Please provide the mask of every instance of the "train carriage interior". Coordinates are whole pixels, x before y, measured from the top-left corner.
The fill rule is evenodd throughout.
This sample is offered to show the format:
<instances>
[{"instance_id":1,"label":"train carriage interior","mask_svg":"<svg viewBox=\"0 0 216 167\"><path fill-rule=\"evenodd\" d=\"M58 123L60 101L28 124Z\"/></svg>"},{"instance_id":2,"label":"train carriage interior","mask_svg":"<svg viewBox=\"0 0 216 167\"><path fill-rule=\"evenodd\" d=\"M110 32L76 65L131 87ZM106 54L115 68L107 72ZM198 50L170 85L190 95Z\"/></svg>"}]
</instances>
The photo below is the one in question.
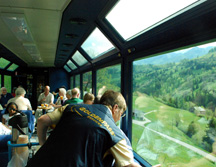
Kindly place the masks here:
<instances>
[{"instance_id":1,"label":"train carriage interior","mask_svg":"<svg viewBox=\"0 0 216 167\"><path fill-rule=\"evenodd\" d=\"M160 164L164 167L184 167L188 166L199 167L216 167L216 53L216 0L210 0L153 0L149 1L145 0L58 0L9 0L5 1L0 0L0 87L6 87L8 92L12 93L14 87L23 86L34 110L37 108L37 98L46 85L50 85L50 91L54 92L58 87L65 86L67 90L76 87L81 89L81 99L87 91L96 95L109 89L121 92L126 99L127 107L126 117L122 118L119 125L131 141L135 159L144 167Z\"/></svg>"}]
</instances>

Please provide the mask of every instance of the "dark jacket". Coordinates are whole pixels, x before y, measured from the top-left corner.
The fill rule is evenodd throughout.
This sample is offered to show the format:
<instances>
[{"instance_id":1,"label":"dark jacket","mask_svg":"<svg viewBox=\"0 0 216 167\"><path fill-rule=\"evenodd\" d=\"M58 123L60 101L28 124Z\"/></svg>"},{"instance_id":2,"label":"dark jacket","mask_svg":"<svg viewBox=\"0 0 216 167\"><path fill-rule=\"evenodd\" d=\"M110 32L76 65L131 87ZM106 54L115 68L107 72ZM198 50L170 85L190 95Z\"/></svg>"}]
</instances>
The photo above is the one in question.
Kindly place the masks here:
<instances>
[{"instance_id":1,"label":"dark jacket","mask_svg":"<svg viewBox=\"0 0 216 167\"><path fill-rule=\"evenodd\" d=\"M119 128L116 126L111 114L107 107L103 105L89 105L81 104L79 105L69 105L65 110L59 122L56 127L43 146L39 150L33 158L28 162L28 167L46 167L50 166L55 167L93 167L108 166L104 162L104 155L106 151L107 151L117 143L124 138Z\"/></svg>"}]
</instances>

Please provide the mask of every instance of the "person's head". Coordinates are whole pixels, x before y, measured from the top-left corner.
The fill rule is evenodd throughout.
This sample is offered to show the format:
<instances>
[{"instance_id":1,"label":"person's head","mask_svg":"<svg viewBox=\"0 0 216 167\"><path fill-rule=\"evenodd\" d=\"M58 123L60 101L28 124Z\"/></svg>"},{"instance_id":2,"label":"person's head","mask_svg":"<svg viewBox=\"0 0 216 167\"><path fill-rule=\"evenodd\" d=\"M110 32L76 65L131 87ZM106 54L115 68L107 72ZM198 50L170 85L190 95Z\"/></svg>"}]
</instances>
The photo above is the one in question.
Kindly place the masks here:
<instances>
[{"instance_id":1,"label":"person's head","mask_svg":"<svg viewBox=\"0 0 216 167\"><path fill-rule=\"evenodd\" d=\"M100 100L100 104L106 105L111 111L112 113L113 118L115 122L119 121L121 117L124 113L125 112L127 107L126 106L126 102L124 98L120 92L116 92L112 90L107 90L102 96Z\"/></svg>"},{"instance_id":2,"label":"person's head","mask_svg":"<svg viewBox=\"0 0 216 167\"><path fill-rule=\"evenodd\" d=\"M72 91L72 98L79 98L80 94L80 92L79 88L73 88Z\"/></svg>"},{"instance_id":3,"label":"person's head","mask_svg":"<svg viewBox=\"0 0 216 167\"><path fill-rule=\"evenodd\" d=\"M47 84L44 89L45 96L46 95L48 95L50 90L50 88Z\"/></svg>"},{"instance_id":4,"label":"person's head","mask_svg":"<svg viewBox=\"0 0 216 167\"><path fill-rule=\"evenodd\" d=\"M5 114L9 113L9 116L11 116L15 114L18 109L18 107L16 103L12 102L10 102L7 106L5 112Z\"/></svg>"},{"instance_id":5,"label":"person's head","mask_svg":"<svg viewBox=\"0 0 216 167\"><path fill-rule=\"evenodd\" d=\"M15 92L16 96L23 96L24 97L26 93L25 89L20 87L18 87Z\"/></svg>"},{"instance_id":6,"label":"person's head","mask_svg":"<svg viewBox=\"0 0 216 167\"><path fill-rule=\"evenodd\" d=\"M94 95L91 93L86 93L83 99L84 104L89 104L89 105L93 104L94 100Z\"/></svg>"},{"instance_id":7,"label":"person's head","mask_svg":"<svg viewBox=\"0 0 216 167\"><path fill-rule=\"evenodd\" d=\"M1 88L1 93L4 95L8 94L7 93L7 89L4 87Z\"/></svg>"},{"instance_id":8,"label":"person's head","mask_svg":"<svg viewBox=\"0 0 216 167\"><path fill-rule=\"evenodd\" d=\"M72 97L72 91L71 90L67 90L66 95L67 99L71 99Z\"/></svg>"},{"instance_id":9,"label":"person's head","mask_svg":"<svg viewBox=\"0 0 216 167\"><path fill-rule=\"evenodd\" d=\"M66 92L65 88L59 88L59 96L63 96L63 98L66 94Z\"/></svg>"}]
</instances>

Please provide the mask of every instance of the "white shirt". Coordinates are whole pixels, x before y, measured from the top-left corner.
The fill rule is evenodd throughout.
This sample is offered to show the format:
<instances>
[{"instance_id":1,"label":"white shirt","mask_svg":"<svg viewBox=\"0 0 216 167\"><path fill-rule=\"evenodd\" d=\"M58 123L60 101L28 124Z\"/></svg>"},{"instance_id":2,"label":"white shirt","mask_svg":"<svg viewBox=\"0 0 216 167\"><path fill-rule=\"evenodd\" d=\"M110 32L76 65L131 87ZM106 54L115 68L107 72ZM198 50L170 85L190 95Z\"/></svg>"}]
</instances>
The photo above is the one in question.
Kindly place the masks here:
<instances>
[{"instance_id":1,"label":"white shirt","mask_svg":"<svg viewBox=\"0 0 216 167\"><path fill-rule=\"evenodd\" d=\"M40 101L44 98L45 98L47 99L43 102L41 103L46 104L44 103L48 104L53 103L54 99L54 95L53 94L49 92L49 93L46 97L44 93L44 92L40 94L38 98L38 102L40 103Z\"/></svg>"},{"instance_id":2,"label":"white shirt","mask_svg":"<svg viewBox=\"0 0 216 167\"><path fill-rule=\"evenodd\" d=\"M6 127L0 122L0 135L10 135L11 134L11 130Z\"/></svg>"},{"instance_id":3,"label":"white shirt","mask_svg":"<svg viewBox=\"0 0 216 167\"><path fill-rule=\"evenodd\" d=\"M59 96L56 102L56 105L61 105L61 98ZM67 99L67 97L65 96L63 96L63 101L64 103Z\"/></svg>"},{"instance_id":4,"label":"white shirt","mask_svg":"<svg viewBox=\"0 0 216 167\"><path fill-rule=\"evenodd\" d=\"M13 102L17 104L18 108L18 110L32 110L32 107L30 102L29 99L25 98L22 96L17 96L15 97L10 99L7 104L10 104L8 103Z\"/></svg>"}]
</instances>

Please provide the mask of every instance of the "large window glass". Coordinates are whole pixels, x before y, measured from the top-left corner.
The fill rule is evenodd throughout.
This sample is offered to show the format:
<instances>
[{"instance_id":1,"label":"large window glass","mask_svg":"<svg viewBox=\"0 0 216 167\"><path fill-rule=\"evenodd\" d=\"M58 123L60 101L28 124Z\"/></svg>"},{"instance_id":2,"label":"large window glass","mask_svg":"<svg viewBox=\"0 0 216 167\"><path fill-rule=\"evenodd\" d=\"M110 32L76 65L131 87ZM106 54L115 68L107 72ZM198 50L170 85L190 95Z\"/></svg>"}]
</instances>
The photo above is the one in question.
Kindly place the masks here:
<instances>
[{"instance_id":1,"label":"large window glass","mask_svg":"<svg viewBox=\"0 0 216 167\"><path fill-rule=\"evenodd\" d=\"M120 93L121 81L121 67L120 65L116 65L114 66L108 67L101 69L97 71L97 95L99 96L103 95L103 94L106 90L110 90L110 89L115 91L119 91Z\"/></svg>"},{"instance_id":2,"label":"large window glass","mask_svg":"<svg viewBox=\"0 0 216 167\"><path fill-rule=\"evenodd\" d=\"M74 85L74 77L72 77L74 76L70 77L70 89L73 89L74 87L73 83Z\"/></svg>"},{"instance_id":3,"label":"large window glass","mask_svg":"<svg viewBox=\"0 0 216 167\"><path fill-rule=\"evenodd\" d=\"M80 66L84 65L86 62L87 64L87 60L84 58L82 54L81 55L79 51L76 51L74 55L73 54L72 59Z\"/></svg>"},{"instance_id":4,"label":"large window glass","mask_svg":"<svg viewBox=\"0 0 216 167\"><path fill-rule=\"evenodd\" d=\"M11 62L3 58L0 58L0 68L4 69L4 68Z\"/></svg>"},{"instance_id":5,"label":"large window glass","mask_svg":"<svg viewBox=\"0 0 216 167\"><path fill-rule=\"evenodd\" d=\"M7 70L12 71L16 70L18 67L19 66L13 63Z\"/></svg>"},{"instance_id":6,"label":"large window glass","mask_svg":"<svg viewBox=\"0 0 216 167\"><path fill-rule=\"evenodd\" d=\"M75 78L75 87L80 88L80 75L76 75Z\"/></svg>"},{"instance_id":7,"label":"large window glass","mask_svg":"<svg viewBox=\"0 0 216 167\"><path fill-rule=\"evenodd\" d=\"M183 167L193 166L194 167L215 167L216 157L216 72L216 43L209 44L169 53L136 61L133 64L133 108L132 131L132 148L142 157L153 165L157 164L161 164L166 167L170 166Z\"/></svg>"},{"instance_id":8,"label":"large window glass","mask_svg":"<svg viewBox=\"0 0 216 167\"><path fill-rule=\"evenodd\" d=\"M104 53L110 50L115 47L111 44L111 43L102 33L98 28L96 28L87 39L83 44L81 47L85 50L92 59L94 59L100 56Z\"/></svg>"},{"instance_id":9,"label":"large window glass","mask_svg":"<svg viewBox=\"0 0 216 167\"><path fill-rule=\"evenodd\" d=\"M144 30L146 30L151 26L153 27L164 22L180 13L186 11L185 7L197 1L198 0L143 0L121 0L106 17L108 20L122 36L125 40ZM182 9L185 9L180 12L176 13L178 11ZM200 1L196 3L198 4L202 2L204 1ZM192 5L195 6L196 4Z\"/></svg>"},{"instance_id":10,"label":"large window glass","mask_svg":"<svg viewBox=\"0 0 216 167\"><path fill-rule=\"evenodd\" d=\"M87 72L83 74L83 95L85 95L85 93L92 93L92 72Z\"/></svg>"},{"instance_id":11,"label":"large window glass","mask_svg":"<svg viewBox=\"0 0 216 167\"><path fill-rule=\"evenodd\" d=\"M7 90L8 93L11 93L11 76L4 75L4 86Z\"/></svg>"}]
</instances>

